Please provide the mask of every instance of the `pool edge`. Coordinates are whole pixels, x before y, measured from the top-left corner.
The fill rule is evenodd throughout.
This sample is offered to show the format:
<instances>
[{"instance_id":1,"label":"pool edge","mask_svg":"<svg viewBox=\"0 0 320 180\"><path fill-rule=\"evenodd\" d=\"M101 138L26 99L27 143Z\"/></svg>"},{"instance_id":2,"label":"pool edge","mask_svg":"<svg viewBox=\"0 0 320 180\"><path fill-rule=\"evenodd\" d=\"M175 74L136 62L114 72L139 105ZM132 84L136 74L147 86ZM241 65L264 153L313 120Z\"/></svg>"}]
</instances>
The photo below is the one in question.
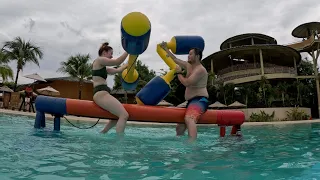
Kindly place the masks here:
<instances>
[{"instance_id":1,"label":"pool edge","mask_svg":"<svg viewBox=\"0 0 320 180\"><path fill-rule=\"evenodd\" d=\"M271 125L278 125L297 124L316 123L320 123L320 119L315 119L313 120L307 120L287 121L267 122L245 122L241 125L244 126L252 126ZM0 109L0 113L11 115L17 115L31 117L36 117L36 113L30 112L17 111L5 109ZM177 124L173 123L156 123L142 122L138 122L128 121L127 123L128 125L157 126L174 126ZM78 122L95 122L99 119L95 118L78 117L74 116L66 116L66 119L67 117L69 121L80 123ZM46 119L49 120L53 121L54 117L49 115L50 114L46 114ZM218 126L215 124L198 124L198 126ZM98 124L102 124L107 122L110 120L101 119ZM60 120L65 121L64 117Z\"/></svg>"}]
</instances>

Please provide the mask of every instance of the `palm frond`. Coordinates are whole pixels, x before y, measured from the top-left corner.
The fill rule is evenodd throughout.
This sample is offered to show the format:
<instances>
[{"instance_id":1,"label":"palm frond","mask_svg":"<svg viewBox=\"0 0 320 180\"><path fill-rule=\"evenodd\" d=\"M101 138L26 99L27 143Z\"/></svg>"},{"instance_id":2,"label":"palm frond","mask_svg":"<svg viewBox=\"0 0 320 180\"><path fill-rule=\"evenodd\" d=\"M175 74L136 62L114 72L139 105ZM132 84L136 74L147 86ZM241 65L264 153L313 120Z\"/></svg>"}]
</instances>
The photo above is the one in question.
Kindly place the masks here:
<instances>
[{"instance_id":1,"label":"palm frond","mask_svg":"<svg viewBox=\"0 0 320 180\"><path fill-rule=\"evenodd\" d=\"M10 66L6 65L7 64L3 64L1 65L0 66L0 75L4 82L5 81L6 81L10 78L12 81L13 79L13 71Z\"/></svg>"},{"instance_id":2,"label":"palm frond","mask_svg":"<svg viewBox=\"0 0 320 180\"><path fill-rule=\"evenodd\" d=\"M91 77L91 73L92 65L90 62L89 64L90 56L89 54L83 54L85 55L79 54L74 55L76 56L71 56L65 61L60 63L60 68L58 68L57 72L61 72L65 74L67 74L72 77L77 78L81 81L85 79L90 79Z\"/></svg>"}]
</instances>

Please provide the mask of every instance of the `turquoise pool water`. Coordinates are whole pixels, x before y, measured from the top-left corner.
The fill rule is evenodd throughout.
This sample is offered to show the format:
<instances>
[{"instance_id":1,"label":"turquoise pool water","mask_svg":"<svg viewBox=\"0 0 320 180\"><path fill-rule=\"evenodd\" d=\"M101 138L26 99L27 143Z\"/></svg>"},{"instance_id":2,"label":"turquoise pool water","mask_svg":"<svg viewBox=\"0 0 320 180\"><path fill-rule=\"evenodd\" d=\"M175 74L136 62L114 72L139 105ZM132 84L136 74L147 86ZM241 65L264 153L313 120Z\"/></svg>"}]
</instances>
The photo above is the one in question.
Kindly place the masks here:
<instances>
[{"instance_id":1,"label":"turquoise pool water","mask_svg":"<svg viewBox=\"0 0 320 180\"><path fill-rule=\"evenodd\" d=\"M123 179L142 179L147 180L170 179L249 179L320 179L320 124L306 124L279 126L243 126L243 138L232 137L218 138L218 128L214 127L209 128L205 127L199 128L199 137L197 143L192 145L187 143L187 137L179 138L175 137L175 129L171 127L138 127L128 126L125 138L117 141L114 130L109 134L105 135L99 134L102 124L88 130L77 129L67 124L62 125L60 133L52 133L53 126L51 121L47 121L47 128L43 130L33 130L33 118L16 116L0 115L0 180L15 179L57 179L61 180L66 179L110 179L114 180Z\"/></svg>"}]
</instances>

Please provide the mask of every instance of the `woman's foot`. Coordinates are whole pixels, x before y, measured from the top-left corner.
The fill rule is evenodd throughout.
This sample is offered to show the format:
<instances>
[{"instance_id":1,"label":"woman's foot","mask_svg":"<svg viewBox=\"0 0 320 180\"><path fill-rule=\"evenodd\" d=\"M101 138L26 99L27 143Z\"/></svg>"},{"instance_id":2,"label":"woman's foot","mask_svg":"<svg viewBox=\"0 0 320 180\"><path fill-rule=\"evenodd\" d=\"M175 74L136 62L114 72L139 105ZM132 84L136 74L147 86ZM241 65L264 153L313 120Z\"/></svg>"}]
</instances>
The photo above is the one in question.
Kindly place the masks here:
<instances>
[{"instance_id":1,"label":"woman's foot","mask_svg":"<svg viewBox=\"0 0 320 180\"><path fill-rule=\"evenodd\" d=\"M111 120L110 119L108 123L102 131L99 132L102 133L104 133L102 134L106 133L113 127L117 124L117 121Z\"/></svg>"},{"instance_id":2,"label":"woman's foot","mask_svg":"<svg viewBox=\"0 0 320 180\"><path fill-rule=\"evenodd\" d=\"M108 131L104 128L101 132L100 130L100 133L104 134Z\"/></svg>"}]
</instances>

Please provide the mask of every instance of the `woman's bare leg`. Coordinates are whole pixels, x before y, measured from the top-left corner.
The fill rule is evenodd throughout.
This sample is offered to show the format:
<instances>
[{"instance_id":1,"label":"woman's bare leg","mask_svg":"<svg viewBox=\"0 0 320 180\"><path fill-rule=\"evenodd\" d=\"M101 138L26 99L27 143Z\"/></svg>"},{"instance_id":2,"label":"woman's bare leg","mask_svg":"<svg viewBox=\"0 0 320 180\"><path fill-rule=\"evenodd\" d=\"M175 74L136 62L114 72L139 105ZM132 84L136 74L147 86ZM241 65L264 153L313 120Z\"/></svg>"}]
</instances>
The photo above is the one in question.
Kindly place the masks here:
<instances>
[{"instance_id":1,"label":"woman's bare leg","mask_svg":"<svg viewBox=\"0 0 320 180\"><path fill-rule=\"evenodd\" d=\"M113 127L117 124L117 121L113 120L110 120L106 125L104 128L101 132L102 133L106 133Z\"/></svg>"},{"instance_id":2,"label":"woman's bare leg","mask_svg":"<svg viewBox=\"0 0 320 180\"><path fill-rule=\"evenodd\" d=\"M97 105L115 115L119 117L118 121L111 120L105 127L103 131L102 129L102 133L106 133L107 132L115 125L116 125L116 132L123 135L127 120L129 117L129 115L123 106L118 100L108 93L103 91L100 92L97 92L94 97L94 100Z\"/></svg>"}]
</instances>

